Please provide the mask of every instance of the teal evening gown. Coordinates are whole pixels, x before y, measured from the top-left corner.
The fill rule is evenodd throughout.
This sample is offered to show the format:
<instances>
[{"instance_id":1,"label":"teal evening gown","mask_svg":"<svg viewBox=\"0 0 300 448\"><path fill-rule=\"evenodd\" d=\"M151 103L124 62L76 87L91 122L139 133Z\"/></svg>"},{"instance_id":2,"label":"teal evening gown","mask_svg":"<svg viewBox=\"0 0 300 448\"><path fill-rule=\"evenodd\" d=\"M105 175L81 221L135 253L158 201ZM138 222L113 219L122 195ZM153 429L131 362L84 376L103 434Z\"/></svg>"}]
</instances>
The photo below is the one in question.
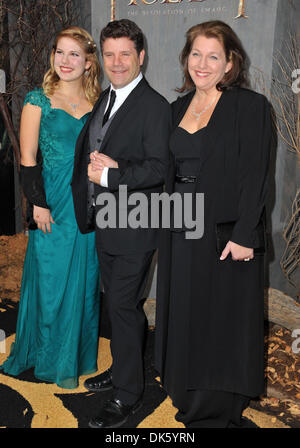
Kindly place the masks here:
<instances>
[{"instance_id":1,"label":"teal evening gown","mask_svg":"<svg viewBox=\"0 0 300 448\"><path fill-rule=\"evenodd\" d=\"M71 183L75 146L77 138L88 117L88 113L77 119L61 109L51 108L50 100L45 95L42 89L35 89L27 94L24 104L29 103L40 107L42 112L41 117L39 143L43 158L43 175L46 198L55 224L51 224L51 233L44 234L41 230L30 230L23 271L20 302L15 341L12 347L10 355L1 368L4 372L15 376L28 369L34 367L34 374L39 379L55 383L64 388L74 388L78 386L78 376L97 372L97 364L100 280L98 263L93 232L88 234L81 234L78 229L75 217L71 189Z\"/></svg>"}]
</instances>

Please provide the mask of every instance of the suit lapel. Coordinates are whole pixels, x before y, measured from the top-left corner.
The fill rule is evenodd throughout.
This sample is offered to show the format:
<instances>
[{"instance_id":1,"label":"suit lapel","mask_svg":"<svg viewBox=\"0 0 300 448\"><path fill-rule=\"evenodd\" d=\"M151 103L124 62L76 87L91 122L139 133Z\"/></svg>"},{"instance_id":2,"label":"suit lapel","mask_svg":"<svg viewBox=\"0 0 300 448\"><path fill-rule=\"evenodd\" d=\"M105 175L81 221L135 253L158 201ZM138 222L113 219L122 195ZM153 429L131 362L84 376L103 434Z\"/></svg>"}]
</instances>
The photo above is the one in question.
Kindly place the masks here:
<instances>
[{"instance_id":1,"label":"suit lapel","mask_svg":"<svg viewBox=\"0 0 300 448\"><path fill-rule=\"evenodd\" d=\"M232 128L230 124L234 118L235 100L237 93L236 89L227 91L224 91L220 98L206 127L203 136L203 141L202 156L199 161L198 176L199 176L205 164L214 153L220 146L217 142L224 137L224 130ZM194 91L186 95L186 99L183 103L175 118L175 126L178 126L182 119L194 95Z\"/></svg>"},{"instance_id":2,"label":"suit lapel","mask_svg":"<svg viewBox=\"0 0 300 448\"><path fill-rule=\"evenodd\" d=\"M110 89L108 88L100 94L99 98L95 104L91 113L81 131L79 135L76 143L75 154L75 159L74 163L76 166L82 163L85 158L87 160L86 154L87 154L89 150L89 136L88 132L91 121L95 115L102 102L106 97Z\"/></svg>"},{"instance_id":3,"label":"suit lapel","mask_svg":"<svg viewBox=\"0 0 300 448\"><path fill-rule=\"evenodd\" d=\"M95 104L90 115L83 128L80 135L81 140L80 143L82 142L85 137L87 132L89 128L89 126L95 115L102 102L106 97L108 94L110 90L110 88L108 88L100 94L99 98Z\"/></svg>"},{"instance_id":4,"label":"suit lapel","mask_svg":"<svg viewBox=\"0 0 300 448\"><path fill-rule=\"evenodd\" d=\"M105 148L111 136L115 134L118 128L122 123L123 120L127 115L134 106L135 108L137 98L141 96L148 85L147 81L143 78L139 83L133 90L129 95L124 102L117 111L105 135L101 148L101 152L105 153Z\"/></svg>"}]
</instances>

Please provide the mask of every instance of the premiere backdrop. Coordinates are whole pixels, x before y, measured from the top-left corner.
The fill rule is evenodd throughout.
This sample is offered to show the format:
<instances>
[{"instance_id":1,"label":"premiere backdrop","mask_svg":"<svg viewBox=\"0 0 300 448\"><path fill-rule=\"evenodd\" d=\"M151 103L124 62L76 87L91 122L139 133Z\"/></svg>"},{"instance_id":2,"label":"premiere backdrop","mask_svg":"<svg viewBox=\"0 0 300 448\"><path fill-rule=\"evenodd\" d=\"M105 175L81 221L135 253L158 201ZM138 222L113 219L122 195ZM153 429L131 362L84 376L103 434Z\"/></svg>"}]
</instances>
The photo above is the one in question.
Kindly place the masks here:
<instances>
[{"instance_id":1,"label":"premiere backdrop","mask_svg":"<svg viewBox=\"0 0 300 448\"><path fill-rule=\"evenodd\" d=\"M90 23L93 36L98 43L100 31L111 18L127 18L136 22L144 31L147 41L148 56L144 72L150 84L170 101L175 100L177 95L174 89L182 84L182 76L178 58L185 41L185 33L191 26L208 20L219 19L229 24L239 36L251 61L252 86L255 90L264 92L270 98L271 79L281 75L276 59L280 53L286 54L286 46L289 33L299 33L300 13L299 2L287 0L90 0L91 16ZM282 233L291 211L291 205L300 182L300 176L296 155L288 151L286 145L279 139L273 146L270 179L270 193L268 203L269 229L272 234L270 241L267 285L280 290L294 297L298 291L288 283L280 268L280 261L285 245ZM155 273L148 293L148 297L155 297ZM105 79L103 85L108 85Z\"/></svg>"},{"instance_id":2,"label":"premiere backdrop","mask_svg":"<svg viewBox=\"0 0 300 448\"><path fill-rule=\"evenodd\" d=\"M300 69L300 63L290 62L290 39L293 35L299 42L300 0L83 0L71 0L80 12L80 19L77 23L90 31L99 46L100 30L112 19L128 18L136 22L143 30L147 40L147 57L143 70L150 84L170 101L174 101L177 95L174 89L181 85L182 77L179 61L179 55L185 41L185 33L193 25L209 20L220 19L231 25L242 41L251 63L252 88L266 94L275 108L280 105L274 103L274 79L278 80L277 84L287 90L288 102L295 97L291 89L293 70ZM292 205L296 192L300 186L300 170L296 155L288 150L287 146L280 137L274 138L270 174L270 192L268 202L268 228L270 233L269 244L266 285L279 290L295 298L299 295L300 285L299 268L294 276L295 287L288 282L281 269L280 262L286 247L286 243L283 237L283 231L292 214ZM22 226L18 181L15 187L16 219L16 232L22 231ZM154 275L148 286L147 297L155 298L156 274L154 265ZM282 63L283 59L287 60L283 64L284 76L278 62ZM102 81L103 89L108 85L105 77Z\"/></svg>"}]
</instances>

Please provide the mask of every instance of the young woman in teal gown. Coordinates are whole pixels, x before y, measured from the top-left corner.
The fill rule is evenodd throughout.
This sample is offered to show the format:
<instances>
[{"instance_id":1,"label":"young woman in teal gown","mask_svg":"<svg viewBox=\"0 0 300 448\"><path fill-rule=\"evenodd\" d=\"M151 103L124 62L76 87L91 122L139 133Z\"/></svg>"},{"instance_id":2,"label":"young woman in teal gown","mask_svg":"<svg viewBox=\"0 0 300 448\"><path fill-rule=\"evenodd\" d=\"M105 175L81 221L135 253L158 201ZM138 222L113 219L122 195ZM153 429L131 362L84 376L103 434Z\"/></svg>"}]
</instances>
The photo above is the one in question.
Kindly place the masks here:
<instances>
[{"instance_id":1,"label":"young woman in teal gown","mask_svg":"<svg viewBox=\"0 0 300 448\"><path fill-rule=\"evenodd\" d=\"M20 180L26 197L33 206L33 219L37 226L37 230L29 230L29 240L24 265L15 342L7 359L1 367L3 372L15 376L34 366L34 375L39 379L55 383L64 388L77 388L79 376L94 373L97 369L99 306L99 271L94 239L94 232L84 235L79 232L75 219L71 189L71 182L76 141L100 92L98 81L100 70L95 44L89 33L78 27L69 27L58 34L50 58L51 67L45 75L42 88L31 91L26 96L21 118L20 136L21 158ZM42 167L36 163L39 146L43 160Z\"/></svg>"}]
</instances>

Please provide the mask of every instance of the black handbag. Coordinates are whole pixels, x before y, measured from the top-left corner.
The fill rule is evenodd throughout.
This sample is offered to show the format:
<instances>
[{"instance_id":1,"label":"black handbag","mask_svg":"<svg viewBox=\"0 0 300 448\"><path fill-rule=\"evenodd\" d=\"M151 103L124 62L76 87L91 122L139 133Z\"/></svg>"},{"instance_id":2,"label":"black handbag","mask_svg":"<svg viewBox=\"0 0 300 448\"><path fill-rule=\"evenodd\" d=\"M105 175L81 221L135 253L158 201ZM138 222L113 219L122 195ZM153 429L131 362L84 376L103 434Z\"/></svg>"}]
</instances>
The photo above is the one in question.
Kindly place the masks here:
<instances>
[{"instance_id":1,"label":"black handbag","mask_svg":"<svg viewBox=\"0 0 300 448\"><path fill-rule=\"evenodd\" d=\"M216 240L217 252L220 257L222 253L229 240L231 240L232 233L236 222L232 221L233 222L219 223L216 224ZM254 248L254 255L263 255L266 251L266 247L265 228L263 220L260 221L255 230L255 239L258 243L258 247Z\"/></svg>"}]
</instances>

